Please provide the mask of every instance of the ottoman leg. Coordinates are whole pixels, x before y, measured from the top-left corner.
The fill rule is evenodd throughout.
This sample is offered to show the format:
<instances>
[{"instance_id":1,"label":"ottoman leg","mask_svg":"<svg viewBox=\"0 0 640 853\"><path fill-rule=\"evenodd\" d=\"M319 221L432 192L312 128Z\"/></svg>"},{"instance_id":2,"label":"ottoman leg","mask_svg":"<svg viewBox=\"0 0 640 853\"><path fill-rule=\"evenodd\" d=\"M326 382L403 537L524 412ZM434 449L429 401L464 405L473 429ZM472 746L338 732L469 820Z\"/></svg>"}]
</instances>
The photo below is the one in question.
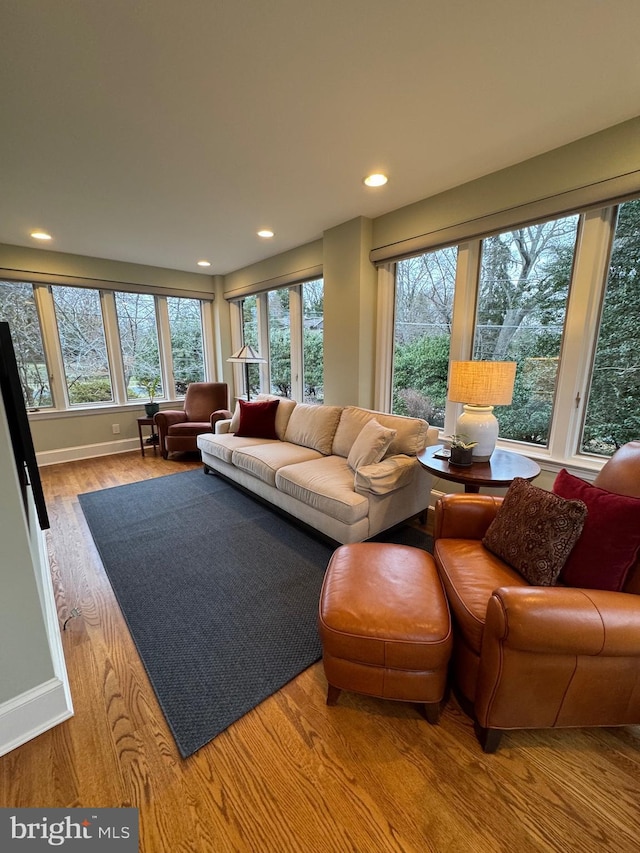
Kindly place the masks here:
<instances>
[{"instance_id":1,"label":"ottoman leg","mask_svg":"<svg viewBox=\"0 0 640 853\"><path fill-rule=\"evenodd\" d=\"M342 692L341 689L329 684L328 687L327 698L326 703L328 706L332 706L336 705L340 694Z\"/></svg>"}]
</instances>

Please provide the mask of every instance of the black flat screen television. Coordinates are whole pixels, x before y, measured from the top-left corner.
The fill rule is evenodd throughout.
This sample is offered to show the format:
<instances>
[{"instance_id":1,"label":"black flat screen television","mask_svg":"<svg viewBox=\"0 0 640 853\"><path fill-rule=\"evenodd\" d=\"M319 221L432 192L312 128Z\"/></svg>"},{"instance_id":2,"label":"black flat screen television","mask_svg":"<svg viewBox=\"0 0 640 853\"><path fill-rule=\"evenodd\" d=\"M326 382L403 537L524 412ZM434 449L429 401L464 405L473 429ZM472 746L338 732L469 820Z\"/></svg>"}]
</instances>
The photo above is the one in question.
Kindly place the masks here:
<instances>
[{"instance_id":1,"label":"black flat screen television","mask_svg":"<svg viewBox=\"0 0 640 853\"><path fill-rule=\"evenodd\" d=\"M25 404L9 324L3 320L0 324L0 387L8 424L17 472L28 517L27 500L27 488L31 486L38 519L41 529L48 529L50 525Z\"/></svg>"}]
</instances>

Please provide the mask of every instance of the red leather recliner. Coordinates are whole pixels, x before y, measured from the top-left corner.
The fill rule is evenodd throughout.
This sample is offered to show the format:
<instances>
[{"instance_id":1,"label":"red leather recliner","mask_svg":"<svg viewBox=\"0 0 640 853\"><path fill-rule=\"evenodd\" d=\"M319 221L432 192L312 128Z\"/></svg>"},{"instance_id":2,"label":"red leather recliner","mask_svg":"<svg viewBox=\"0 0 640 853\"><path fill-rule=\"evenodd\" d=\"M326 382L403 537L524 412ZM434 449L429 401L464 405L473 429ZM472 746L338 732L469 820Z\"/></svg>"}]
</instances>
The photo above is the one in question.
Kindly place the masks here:
<instances>
[{"instance_id":1,"label":"red leather recliner","mask_svg":"<svg viewBox=\"0 0 640 853\"><path fill-rule=\"evenodd\" d=\"M434 557L446 591L454 622L453 682L462 704L474 717L477 734L485 752L494 752L505 729L640 725L640 560L630 569L622 593L562 586L534 587L498 557L484 548L481 541L503 499L474 493L443 496L435 506ZM640 498L640 440L622 446L601 470L593 485L617 494Z\"/></svg>"},{"instance_id":2,"label":"red leather recliner","mask_svg":"<svg viewBox=\"0 0 640 853\"><path fill-rule=\"evenodd\" d=\"M227 418L231 418L232 414L228 409L228 387L226 383L217 383L197 382L188 384L186 391L183 410L164 410L157 413L154 418L158 433L158 440L163 458L167 458L169 452L197 451L197 436L203 433L213 432L217 421Z\"/></svg>"}]
</instances>

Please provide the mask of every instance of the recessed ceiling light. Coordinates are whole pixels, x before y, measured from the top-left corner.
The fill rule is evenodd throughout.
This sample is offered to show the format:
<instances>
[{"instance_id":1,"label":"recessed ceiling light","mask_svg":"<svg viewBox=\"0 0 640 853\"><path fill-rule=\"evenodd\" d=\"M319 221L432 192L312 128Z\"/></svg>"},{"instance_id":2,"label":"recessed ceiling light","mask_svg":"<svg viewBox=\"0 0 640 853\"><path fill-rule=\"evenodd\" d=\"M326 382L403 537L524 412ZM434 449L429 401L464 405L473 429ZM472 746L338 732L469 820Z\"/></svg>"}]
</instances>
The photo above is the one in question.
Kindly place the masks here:
<instances>
[{"instance_id":1,"label":"recessed ceiling light","mask_svg":"<svg viewBox=\"0 0 640 853\"><path fill-rule=\"evenodd\" d=\"M372 187L379 187L384 185L389 181L386 175L379 173L375 173L366 177L364 180L365 185Z\"/></svg>"},{"instance_id":2,"label":"recessed ceiling light","mask_svg":"<svg viewBox=\"0 0 640 853\"><path fill-rule=\"evenodd\" d=\"M30 236L35 239L46 241L52 239L51 235L46 232L39 230L31 232Z\"/></svg>"},{"instance_id":3,"label":"recessed ceiling light","mask_svg":"<svg viewBox=\"0 0 640 853\"><path fill-rule=\"evenodd\" d=\"M209 261L205 260L201 260L197 262L197 265L203 267L210 267L211 265L211 263Z\"/></svg>"},{"instance_id":4,"label":"recessed ceiling light","mask_svg":"<svg viewBox=\"0 0 640 853\"><path fill-rule=\"evenodd\" d=\"M268 229L263 229L257 232L258 236L259 236L266 239L271 238L274 236L274 232Z\"/></svg>"}]
</instances>

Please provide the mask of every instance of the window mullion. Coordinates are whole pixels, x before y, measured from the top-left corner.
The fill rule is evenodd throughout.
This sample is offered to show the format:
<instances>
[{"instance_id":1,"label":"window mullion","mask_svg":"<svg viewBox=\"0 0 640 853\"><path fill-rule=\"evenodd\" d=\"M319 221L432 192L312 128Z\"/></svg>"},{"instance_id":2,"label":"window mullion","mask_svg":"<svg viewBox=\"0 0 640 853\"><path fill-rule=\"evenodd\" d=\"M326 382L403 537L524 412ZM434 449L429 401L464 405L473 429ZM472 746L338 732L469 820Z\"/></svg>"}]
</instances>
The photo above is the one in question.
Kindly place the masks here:
<instances>
[{"instance_id":1,"label":"window mullion","mask_svg":"<svg viewBox=\"0 0 640 853\"><path fill-rule=\"evenodd\" d=\"M48 368L53 407L59 409L64 409L69 406L68 395L64 371L61 345L59 339L51 287L43 284L34 284L33 288L36 305L40 320L44 349Z\"/></svg>"},{"instance_id":2,"label":"window mullion","mask_svg":"<svg viewBox=\"0 0 640 853\"><path fill-rule=\"evenodd\" d=\"M124 369L114 294L110 291L100 291L100 298L107 351L107 355L110 368L112 389L114 403L121 405L127 404L127 391L125 386Z\"/></svg>"},{"instance_id":3,"label":"window mullion","mask_svg":"<svg viewBox=\"0 0 640 853\"><path fill-rule=\"evenodd\" d=\"M290 356L291 378L291 398L300 402L304 402L303 361L303 347L302 343L303 331L302 287L300 285L289 288L289 311L290 333Z\"/></svg>"},{"instance_id":4,"label":"window mullion","mask_svg":"<svg viewBox=\"0 0 640 853\"><path fill-rule=\"evenodd\" d=\"M473 344L481 255L481 241L477 240L459 246L458 251L452 319L452 327L449 360L467 360L471 358ZM461 404L452 402L446 399L444 435L454 434L456 420L462 409Z\"/></svg>"},{"instance_id":5,"label":"window mullion","mask_svg":"<svg viewBox=\"0 0 640 853\"><path fill-rule=\"evenodd\" d=\"M163 387L165 390L165 399L170 400L175 400L177 395L175 382L171 341L171 331L167 301L165 297L155 297L156 314L159 344L160 365L161 365Z\"/></svg>"}]
</instances>

